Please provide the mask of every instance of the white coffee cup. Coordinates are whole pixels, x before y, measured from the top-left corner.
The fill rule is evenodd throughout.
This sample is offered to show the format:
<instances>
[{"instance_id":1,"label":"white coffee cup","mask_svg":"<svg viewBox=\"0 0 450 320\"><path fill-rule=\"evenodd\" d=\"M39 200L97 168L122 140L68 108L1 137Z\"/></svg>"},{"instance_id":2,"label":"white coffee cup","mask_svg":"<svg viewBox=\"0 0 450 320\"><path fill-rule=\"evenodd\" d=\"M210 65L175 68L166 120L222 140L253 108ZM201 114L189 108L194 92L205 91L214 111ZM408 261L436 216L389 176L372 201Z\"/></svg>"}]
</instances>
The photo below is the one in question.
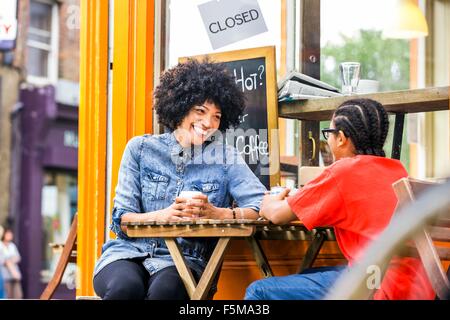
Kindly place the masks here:
<instances>
[{"instance_id":1,"label":"white coffee cup","mask_svg":"<svg viewBox=\"0 0 450 320\"><path fill-rule=\"evenodd\" d=\"M282 192L287 188L285 187L279 186L275 186L270 189L270 195L276 195ZM295 195L295 193L299 190L295 188L290 188L290 191L288 195L286 196L290 196Z\"/></svg>"},{"instance_id":2,"label":"white coffee cup","mask_svg":"<svg viewBox=\"0 0 450 320\"><path fill-rule=\"evenodd\" d=\"M187 199L187 203L188 205L193 202L192 201L194 196L202 195L202 192L198 191L182 191L179 195L180 199L181 198ZM198 218L198 215L192 215L193 218ZM193 201L202 201L197 199Z\"/></svg>"},{"instance_id":3,"label":"white coffee cup","mask_svg":"<svg viewBox=\"0 0 450 320\"><path fill-rule=\"evenodd\" d=\"M180 192L179 197L187 199L193 199L194 196L202 195L202 192L198 191L181 191L181 194Z\"/></svg>"},{"instance_id":4,"label":"white coffee cup","mask_svg":"<svg viewBox=\"0 0 450 320\"><path fill-rule=\"evenodd\" d=\"M362 94L364 94L375 93L379 91L379 85L380 85L379 81L375 80L365 79L361 79L359 82L357 89L357 93Z\"/></svg>"}]
</instances>

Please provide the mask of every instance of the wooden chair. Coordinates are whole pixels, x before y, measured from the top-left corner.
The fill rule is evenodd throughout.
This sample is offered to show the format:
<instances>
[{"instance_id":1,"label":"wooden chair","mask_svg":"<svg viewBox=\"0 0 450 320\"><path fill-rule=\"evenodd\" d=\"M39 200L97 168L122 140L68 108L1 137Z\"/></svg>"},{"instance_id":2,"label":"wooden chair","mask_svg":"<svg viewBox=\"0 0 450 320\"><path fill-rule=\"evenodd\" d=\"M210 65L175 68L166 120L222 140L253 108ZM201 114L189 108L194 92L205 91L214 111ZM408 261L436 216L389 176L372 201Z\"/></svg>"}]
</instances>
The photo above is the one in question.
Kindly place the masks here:
<instances>
[{"instance_id":1,"label":"wooden chair","mask_svg":"<svg viewBox=\"0 0 450 320\"><path fill-rule=\"evenodd\" d=\"M60 257L54 274L43 292L40 297L41 300L50 300L55 292L61 281L68 263L71 262L76 262L76 254L77 246L76 242L77 238L77 214L75 214L71 226L68 236L64 245L58 244L51 245L54 249L62 246L62 252Z\"/></svg>"},{"instance_id":2,"label":"wooden chair","mask_svg":"<svg viewBox=\"0 0 450 320\"><path fill-rule=\"evenodd\" d=\"M442 260L450 261L450 218L446 218L435 221L431 221L429 225L423 227L413 238L414 247L407 245L408 249L405 251L404 255L420 257L431 284L436 294L437 298L442 299L448 299L450 291L450 285L448 276L450 268L445 273ZM411 178L403 178L393 184L393 188L399 202L398 204L399 208L405 205L415 201L416 197L429 188L434 186L438 183L418 180Z\"/></svg>"}]
</instances>

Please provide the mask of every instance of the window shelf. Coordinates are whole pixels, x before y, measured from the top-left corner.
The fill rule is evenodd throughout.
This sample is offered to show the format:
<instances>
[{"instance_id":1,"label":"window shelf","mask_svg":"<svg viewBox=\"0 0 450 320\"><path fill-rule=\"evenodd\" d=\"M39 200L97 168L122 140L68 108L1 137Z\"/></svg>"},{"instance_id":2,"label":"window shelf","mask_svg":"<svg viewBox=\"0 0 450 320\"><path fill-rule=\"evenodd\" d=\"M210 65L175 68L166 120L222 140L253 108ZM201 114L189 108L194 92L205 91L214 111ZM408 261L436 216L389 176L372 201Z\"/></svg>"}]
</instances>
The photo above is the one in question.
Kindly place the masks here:
<instances>
[{"instance_id":1,"label":"window shelf","mask_svg":"<svg viewBox=\"0 0 450 320\"><path fill-rule=\"evenodd\" d=\"M449 96L450 86L443 87L436 87L421 89L386 92L370 94L364 94L339 97L292 101L279 103L279 117L284 118L303 120L325 121L330 119L335 109L343 102L349 99L358 98L368 98L376 100L382 104L389 113L410 113L449 110Z\"/></svg>"}]
</instances>

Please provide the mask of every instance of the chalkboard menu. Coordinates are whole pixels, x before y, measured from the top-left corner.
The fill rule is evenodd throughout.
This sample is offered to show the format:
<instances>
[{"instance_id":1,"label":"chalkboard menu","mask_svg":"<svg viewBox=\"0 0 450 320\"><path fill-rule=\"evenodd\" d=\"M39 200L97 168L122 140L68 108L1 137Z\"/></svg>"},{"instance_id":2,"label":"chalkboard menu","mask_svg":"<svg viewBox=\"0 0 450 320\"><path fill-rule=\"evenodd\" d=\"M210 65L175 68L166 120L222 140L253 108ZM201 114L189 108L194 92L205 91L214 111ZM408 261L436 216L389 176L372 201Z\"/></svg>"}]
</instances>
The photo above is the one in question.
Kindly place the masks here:
<instances>
[{"instance_id":1,"label":"chalkboard menu","mask_svg":"<svg viewBox=\"0 0 450 320\"><path fill-rule=\"evenodd\" d=\"M242 91L246 99L246 108L242 117L235 137L226 143L232 143L238 150L249 166L267 188L279 184L279 160L278 125L275 55L275 47L262 47L256 48L216 53L193 57L192 58L201 59L207 56L210 60L223 63L229 71L235 78L236 84Z\"/></svg>"}]
</instances>

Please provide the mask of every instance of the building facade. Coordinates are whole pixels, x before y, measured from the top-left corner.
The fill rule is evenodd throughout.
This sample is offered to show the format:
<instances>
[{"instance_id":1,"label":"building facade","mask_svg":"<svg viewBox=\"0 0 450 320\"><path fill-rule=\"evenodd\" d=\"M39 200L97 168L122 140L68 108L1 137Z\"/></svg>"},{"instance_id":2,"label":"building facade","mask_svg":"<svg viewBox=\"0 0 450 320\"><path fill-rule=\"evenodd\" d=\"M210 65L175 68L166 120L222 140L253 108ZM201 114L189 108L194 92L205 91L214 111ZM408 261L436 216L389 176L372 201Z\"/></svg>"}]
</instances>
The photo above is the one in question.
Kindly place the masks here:
<instances>
[{"instance_id":1,"label":"building facade","mask_svg":"<svg viewBox=\"0 0 450 320\"><path fill-rule=\"evenodd\" d=\"M79 91L79 0L54 1L50 0L33 0L17 1L7 0L9 6L17 6L17 33L14 47L0 52L0 171L0 188L5 191L0 195L0 223L11 225L15 231L15 241L20 251L22 259L20 266L23 276L24 298L38 298L53 274L59 255L50 249L48 243L64 243L77 205L78 109ZM63 278L62 283L55 296L57 298L75 298L75 265L69 265Z\"/></svg>"}]
</instances>

